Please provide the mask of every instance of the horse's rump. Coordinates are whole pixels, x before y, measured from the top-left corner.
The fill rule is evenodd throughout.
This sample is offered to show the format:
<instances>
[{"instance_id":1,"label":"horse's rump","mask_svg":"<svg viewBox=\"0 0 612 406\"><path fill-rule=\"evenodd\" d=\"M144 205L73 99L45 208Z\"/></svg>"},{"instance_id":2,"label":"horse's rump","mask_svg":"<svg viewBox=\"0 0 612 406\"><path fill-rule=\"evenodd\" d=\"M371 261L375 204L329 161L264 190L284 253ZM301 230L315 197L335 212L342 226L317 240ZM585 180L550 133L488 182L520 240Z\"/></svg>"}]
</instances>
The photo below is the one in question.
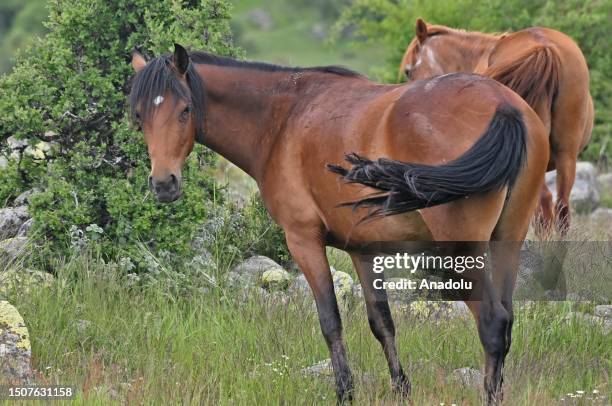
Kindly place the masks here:
<instances>
[{"instance_id":1,"label":"horse's rump","mask_svg":"<svg viewBox=\"0 0 612 406\"><path fill-rule=\"evenodd\" d=\"M501 104L496 110L483 135L462 155L450 162L437 166L404 162L383 158L373 161L355 154L348 154L346 159L352 166L349 170L339 165L328 165L328 169L342 177L347 182L360 184L378 190L371 195L356 201L344 203L355 207L371 207L375 209L362 220L398 214L451 202L474 194L485 193L506 187L511 188L518 177L526 160L527 146L526 138L527 133L521 112L511 105Z\"/></svg>"},{"instance_id":2,"label":"horse's rump","mask_svg":"<svg viewBox=\"0 0 612 406\"><path fill-rule=\"evenodd\" d=\"M549 111L558 90L560 78L560 58L553 45L534 45L523 52L517 57L509 61L502 61L496 64L497 48L489 58L489 67L483 74L507 86L521 96L531 107L535 108L541 97L546 97ZM503 53L500 49L499 54Z\"/></svg>"}]
</instances>

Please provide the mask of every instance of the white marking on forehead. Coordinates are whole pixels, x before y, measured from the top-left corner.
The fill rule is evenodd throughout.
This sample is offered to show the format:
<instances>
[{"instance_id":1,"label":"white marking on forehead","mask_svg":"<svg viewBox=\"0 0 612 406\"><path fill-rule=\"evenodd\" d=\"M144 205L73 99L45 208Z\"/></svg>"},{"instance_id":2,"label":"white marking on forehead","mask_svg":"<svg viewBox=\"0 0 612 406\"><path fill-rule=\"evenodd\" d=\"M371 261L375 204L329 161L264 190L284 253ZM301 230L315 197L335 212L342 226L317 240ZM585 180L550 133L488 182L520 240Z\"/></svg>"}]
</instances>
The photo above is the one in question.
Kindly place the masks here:
<instances>
[{"instance_id":1,"label":"white marking on forehead","mask_svg":"<svg viewBox=\"0 0 612 406\"><path fill-rule=\"evenodd\" d=\"M158 106L159 105L163 102L164 98L163 96L159 95L153 100L154 105Z\"/></svg>"},{"instance_id":2,"label":"white marking on forehead","mask_svg":"<svg viewBox=\"0 0 612 406\"><path fill-rule=\"evenodd\" d=\"M431 47L427 47L426 51L427 53L427 55L431 64L437 67L439 67L439 64L433 51Z\"/></svg>"}]
</instances>

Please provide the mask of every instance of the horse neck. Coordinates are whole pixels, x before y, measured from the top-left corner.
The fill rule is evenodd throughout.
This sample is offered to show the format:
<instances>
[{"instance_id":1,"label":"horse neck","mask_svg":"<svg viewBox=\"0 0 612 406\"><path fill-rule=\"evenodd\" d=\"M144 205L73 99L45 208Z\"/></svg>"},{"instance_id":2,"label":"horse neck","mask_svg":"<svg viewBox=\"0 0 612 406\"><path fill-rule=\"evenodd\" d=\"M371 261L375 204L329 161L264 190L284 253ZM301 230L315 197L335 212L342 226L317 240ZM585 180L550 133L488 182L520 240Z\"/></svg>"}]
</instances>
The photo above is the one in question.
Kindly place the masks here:
<instances>
[{"instance_id":1,"label":"horse neck","mask_svg":"<svg viewBox=\"0 0 612 406\"><path fill-rule=\"evenodd\" d=\"M488 66L488 60L491 53L501 37L499 36L477 32L466 32L460 34L461 36L457 38L458 40L458 44L452 44L461 50L461 55L464 60L464 70L476 73L481 73L485 71Z\"/></svg>"},{"instance_id":2,"label":"horse neck","mask_svg":"<svg viewBox=\"0 0 612 406\"><path fill-rule=\"evenodd\" d=\"M297 97L295 82L291 77L297 73L284 71L270 72L244 67L226 67L204 64L197 64L196 69L202 78L206 91L204 144L236 165L256 180L259 181L271 149L289 115Z\"/></svg>"}]
</instances>

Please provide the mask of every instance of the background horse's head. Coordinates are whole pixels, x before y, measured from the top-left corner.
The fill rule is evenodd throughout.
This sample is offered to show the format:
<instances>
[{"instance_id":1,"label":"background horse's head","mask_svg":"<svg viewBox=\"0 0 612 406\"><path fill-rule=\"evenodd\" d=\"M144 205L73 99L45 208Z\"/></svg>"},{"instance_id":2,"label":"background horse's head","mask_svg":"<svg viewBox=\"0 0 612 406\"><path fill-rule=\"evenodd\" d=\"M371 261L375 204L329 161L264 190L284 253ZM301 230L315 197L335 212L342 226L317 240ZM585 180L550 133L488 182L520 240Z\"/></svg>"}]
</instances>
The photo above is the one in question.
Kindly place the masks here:
<instances>
[{"instance_id":1,"label":"background horse's head","mask_svg":"<svg viewBox=\"0 0 612 406\"><path fill-rule=\"evenodd\" d=\"M149 178L149 187L160 202L173 202L181 196L181 170L194 145L196 138L201 138L203 133L204 93L202 82L190 61L188 53L182 46L175 44L175 51L173 55L165 55L146 62L142 55L134 53L132 57L132 66L136 72L130 96L131 113L132 121L138 125L143 132L151 161L151 172Z\"/></svg>"},{"instance_id":2,"label":"background horse's head","mask_svg":"<svg viewBox=\"0 0 612 406\"><path fill-rule=\"evenodd\" d=\"M485 48L490 46L492 40L497 40L495 36L478 33L473 33L456 30L443 26L427 24L423 19L417 19L415 29L416 36L409 45L400 64L399 80L404 76L409 79L424 79L452 72L477 72Z\"/></svg>"}]
</instances>

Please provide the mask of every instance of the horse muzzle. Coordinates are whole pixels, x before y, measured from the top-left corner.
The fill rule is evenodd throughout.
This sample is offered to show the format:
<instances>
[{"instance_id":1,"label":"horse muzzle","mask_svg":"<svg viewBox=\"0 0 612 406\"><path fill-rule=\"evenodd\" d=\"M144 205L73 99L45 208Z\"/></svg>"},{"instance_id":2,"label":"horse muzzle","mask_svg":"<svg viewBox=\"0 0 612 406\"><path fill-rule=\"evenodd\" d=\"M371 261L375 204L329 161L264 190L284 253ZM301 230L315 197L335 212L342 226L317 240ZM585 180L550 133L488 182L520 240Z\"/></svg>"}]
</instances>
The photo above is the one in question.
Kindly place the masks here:
<instances>
[{"instance_id":1,"label":"horse muzzle","mask_svg":"<svg viewBox=\"0 0 612 406\"><path fill-rule=\"evenodd\" d=\"M164 203L169 203L177 200L181 195L181 182L179 178L173 174L170 174L166 179L162 180L158 180L151 176L149 178L149 188L156 197L159 202Z\"/></svg>"}]
</instances>

